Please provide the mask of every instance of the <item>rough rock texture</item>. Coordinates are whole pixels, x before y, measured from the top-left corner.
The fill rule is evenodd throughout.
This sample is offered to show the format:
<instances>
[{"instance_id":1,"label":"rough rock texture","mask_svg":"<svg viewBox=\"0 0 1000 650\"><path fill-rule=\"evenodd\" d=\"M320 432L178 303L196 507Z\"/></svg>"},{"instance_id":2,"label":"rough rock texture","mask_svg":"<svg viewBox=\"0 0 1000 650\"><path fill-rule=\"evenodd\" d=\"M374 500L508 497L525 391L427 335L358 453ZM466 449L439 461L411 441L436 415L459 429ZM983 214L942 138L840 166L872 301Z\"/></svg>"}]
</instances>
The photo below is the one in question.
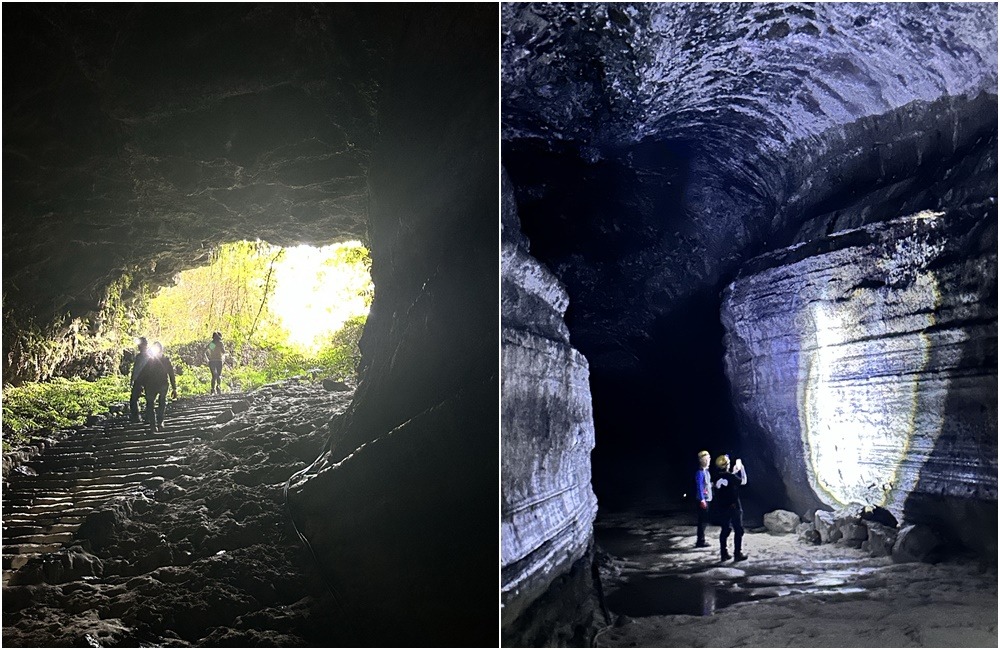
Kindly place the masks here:
<instances>
[{"instance_id":1,"label":"rough rock texture","mask_svg":"<svg viewBox=\"0 0 1000 650\"><path fill-rule=\"evenodd\" d=\"M491 645L496 641L497 332L498 204L497 154L496 7L471 5L406 7L331 4L327 5L125 6L5 6L4 138L3 250L4 326L4 382L39 371L31 345L56 339L66 315L83 317L100 306L109 284L126 274L155 286L199 262L216 243L257 237L276 244L322 244L361 237L372 251L376 295L362 342L362 372L349 419L339 428L314 476L300 477L291 496L297 523L309 538L324 571L369 637L354 641L390 645ZM37 330L42 334L30 340L18 334Z\"/></svg>"},{"instance_id":2,"label":"rough rock texture","mask_svg":"<svg viewBox=\"0 0 1000 650\"><path fill-rule=\"evenodd\" d=\"M656 508L690 490L691 467L698 449L743 454L752 478L743 494L748 521L772 509L825 507L794 484L795 503L787 497L782 476L808 487L805 470L780 474L768 460L781 457L785 440L743 435L725 372L719 295L749 259L770 251L927 210L982 212L997 192L997 11L995 5L743 3L512 4L501 7L503 161L514 187L523 231L534 255L560 280L571 300L565 319L574 344L589 360L595 421L594 488L603 509ZM946 301L962 305L962 295L995 296L995 280L970 269L967 282L955 282ZM924 510L942 516L950 510L930 502ZM985 443L983 457L996 459L995 443ZM987 380L981 394L997 394ZM954 517L977 509L953 508Z\"/></svg>"},{"instance_id":3,"label":"rough rock texture","mask_svg":"<svg viewBox=\"0 0 1000 650\"><path fill-rule=\"evenodd\" d=\"M962 512L988 527L996 521L997 427L997 213L994 205L976 210L922 213L881 225L843 232L807 245L793 247L753 261L741 278L725 289L722 318L727 328L727 370L749 448L771 451L766 461L778 468L791 503L801 512L821 501L833 507L853 502L883 506L900 519L950 526L957 535L970 527L957 524L951 503L962 504ZM969 535L964 541L982 548L982 537Z\"/></svg>"},{"instance_id":4,"label":"rough rock texture","mask_svg":"<svg viewBox=\"0 0 1000 650\"><path fill-rule=\"evenodd\" d=\"M592 540L592 525L598 507L591 485L590 455L594 442L587 360L571 346L563 318L569 299L553 275L530 256L526 240L521 233L512 191L504 176L503 189L501 278L502 286L502 318L501 349L503 373L501 387L502 468L501 477L501 568L502 624L506 635L523 634L534 626L531 620L517 620L557 579L582 558ZM570 620L577 613L571 610L565 615ZM539 632L532 632L533 644ZM530 611L524 618L534 618Z\"/></svg>"},{"instance_id":5,"label":"rough rock texture","mask_svg":"<svg viewBox=\"0 0 1000 650\"><path fill-rule=\"evenodd\" d=\"M289 492L294 514L333 583L375 637L367 640L394 645L493 645L496 641L497 486L499 481L498 438L497 271L499 265L496 106L495 6L486 5L415 7L412 18L398 34L398 54L383 84L379 115L380 134L371 165L369 219L376 297L361 344L362 380L342 435Z\"/></svg>"},{"instance_id":6,"label":"rough rock texture","mask_svg":"<svg viewBox=\"0 0 1000 650\"><path fill-rule=\"evenodd\" d=\"M564 284L572 302L566 320L576 346L590 361L597 444L593 459L595 490L603 505L622 508L643 499L652 505L687 490L688 460L700 448L739 451L740 440L723 368L718 294L746 260L766 251L906 214L978 204L996 196L996 6L986 5L611 3L607 4L509 4L502 7L503 159L515 187L521 221L534 253ZM771 468L760 467L747 491L749 508L764 500L754 517L783 504L783 495L763 480Z\"/></svg>"},{"instance_id":7,"label":"rough rock texture","mask_svg":"<svg viewBox=\"0 0 1000 650\"><path fill-rule=\"evenodd\" d=\"M592 363L633 366L645 358L643 342L658 319L686 297L733 271L747 252L788 242L805 221L813 234L833 223L866 223L900 213L900 202L928 208L948 191L926 182L941 162L981 146L983 153L995 150L996 99L996 7L982 5L651 4L511 4L503 6L503 136L506 142L505 161L518 189L527 232L557 276L566 283L581 312L574 335ZM982 173L950 182L984 199ZM862 210L843 210L868 194L870 201ZM610 295L601 289L610 280L624 289ZM575 232L557 226L571 220ZM639 309L623 308L639 299ZM618 336L601 336L610 327Z\"/></svg>"},{"instance_id":8,"label":"rough rock texture","mask_svg":"<svg viewBox=\"0 0 1000 650\"><path fill-rule=\"evenodd\" d=\"M249 396L249 407L227 424L193 428L191 422L211 422L211 417L192 418L193 409L209 409L215 398L186 400L183 406L168 408L166 439L183 430L193 437L172 462L156 467L157 476L104 503L97 503L63 550L16 556L27 560L13 571L8 571L6 545L3 599L4 646L91 647L276 646L327 646L349 643L348 622L323 582L307 549L301 546L284 508L283 478L304 467L320 451L328 435L331 416L348 408L350 394L331 394L317 384L286 382L259 389ZM29 483L45 494L67 496L59 489L44 491L44 484L71 475L55 458L43 456L35 462L41 473ZM106 469L95 478L67 482L84 490L114 486ZM14 534L9 519L13 513L7 501L25 483L5 489L5 539ZM96 463L121 450L102 448L91 453ZM79 494L76 503L93 502Z\"/></svg>"}]
</instances>

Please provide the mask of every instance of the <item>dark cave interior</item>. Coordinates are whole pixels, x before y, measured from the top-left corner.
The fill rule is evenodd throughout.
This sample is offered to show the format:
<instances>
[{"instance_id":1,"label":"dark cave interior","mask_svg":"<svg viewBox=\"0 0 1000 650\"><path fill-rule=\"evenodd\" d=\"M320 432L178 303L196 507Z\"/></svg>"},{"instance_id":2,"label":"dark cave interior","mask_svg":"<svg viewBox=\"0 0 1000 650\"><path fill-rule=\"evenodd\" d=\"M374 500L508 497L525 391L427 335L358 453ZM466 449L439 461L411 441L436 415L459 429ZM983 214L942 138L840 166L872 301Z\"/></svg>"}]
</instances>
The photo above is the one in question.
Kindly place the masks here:
<instances>
[{"instance_id":1,"label":"dark cave interior","mask_svg":"<svg viewBox=\"0 0 1000 650\"><path fill-rule=\"evenodd\" d=\"M799 196L794 206L795 219L777 208L779 197L763 196L746 187L736 160L707 163L696 142L649 141L599 154L563 144L548 146L533 140L505 142L502 160L514 183L522 227L535 257L552 269L571 295L566 317L572 342L590 361L596 443L593 455L594 490L603 509L653 510L676 506L690 489L689 479L699 449L739 456L743 451L724 362L723 326L720 321L721 292L747 262L765 252L807 240L815 223L824 223L823 234L862 223L954 204L989 205L995 190L996 133L989 116L996 114L995 97L981 96L972 104L968 121L982 125L946 152L912 151L915 161L894 161L904 171L887 175L884 160L874 157L814 196ZM763 512L788 505L782 482L770 480L774 466L754 468L755 484L747 487L748 516L758 525ZM732 221L697 215L722 214L741 197L753 196L737 208L744 220L742 238L729 235ZM926 138L923 124L900 125L897 139ZM706 167L714 168L711 176L698 173Z\"/></svg>"},{"instance_id":2,"label":"dark cave interior","mask_svg":"<svg viewBox=\"0 0 1000 650\"><path fill-rule=\"evenodd\" d=\"M370 247L377 293L362 339L362 375L348 412L341 417L312 473L300 474L288 494L299 528L309 536L322 573L347 599L364 644L475 645L492 643L495 635L495 562L496 426L497 394L496 323L498 247L495 6L401 6L348 4L317 5L4 5L3 377L5 383L43 379L71 349L73 337L91 334L111 284L128 277L131 287L168 285L178 271L199 265L215 243L255 238L281 245L361 239ZM443 614L455 619L449 626L437 623ZM4 612L5 631L16 622Z\"/></svg>"}]
</instances>

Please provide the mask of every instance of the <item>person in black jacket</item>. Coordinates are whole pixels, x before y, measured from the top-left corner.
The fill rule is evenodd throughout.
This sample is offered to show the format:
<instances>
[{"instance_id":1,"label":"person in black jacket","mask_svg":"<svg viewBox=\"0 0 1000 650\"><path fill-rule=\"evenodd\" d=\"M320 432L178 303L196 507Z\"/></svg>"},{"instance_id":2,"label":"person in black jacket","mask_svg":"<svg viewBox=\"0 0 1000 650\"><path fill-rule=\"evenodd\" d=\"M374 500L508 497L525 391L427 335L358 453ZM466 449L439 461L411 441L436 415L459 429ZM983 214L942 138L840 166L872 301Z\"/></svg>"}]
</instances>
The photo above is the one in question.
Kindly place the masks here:
<instances>
[{"instance_id":1,"label":"person in black jacket","mask_svg":"<svg viewBox=\"0 0 1000 650\"><path fill-rule=\"evenodd\" d=\"M718 514L722 528L720 534L721 560L725 561L731 558L727 549L727 542L731 529L734 533L734 554L732 558L736 563L748 558L742 552L742 540L744 533L742 522L743 511L739 495L740 488L747 483L747 475L740 459L735 460L730 473L730 460L728 455L721 455L716 460L716 465L720 472L713 481L713 508Z\"/></svg>"},{"instance_id":2,"label":"person in black jacket","mask_svg":"<svg viewBox=\"0 0 1000 650\"><path fill-rule=\"evenodd\" d=\"M139 422L138 401L143 392L143 386L138 380L139 376L144 368L149 358L147 350L148 342L144 336L137 341L138 353L135 357L130 378L130 383L131 389L129 407L129 416L130 422L135 423Z\"/></svg>"},{"instance_id":3,"label":"person in black jacket","mask_svg":"<svg viewBox=\"0 0 1000 650\"><path fill-rule=\"evenodd\" d=\"M140 383L145 387L146 405L146 418L152 432L162 430L162 424L164 419L168 384L172 389L172 399L177 399L176 383L174 371L171 361L163 352L162 346L159 342L155 342L150 350L148 360L141 372L139 378ZM156 406L154 414L154 397L156 402Z\"/></svg>"}]
</instances>

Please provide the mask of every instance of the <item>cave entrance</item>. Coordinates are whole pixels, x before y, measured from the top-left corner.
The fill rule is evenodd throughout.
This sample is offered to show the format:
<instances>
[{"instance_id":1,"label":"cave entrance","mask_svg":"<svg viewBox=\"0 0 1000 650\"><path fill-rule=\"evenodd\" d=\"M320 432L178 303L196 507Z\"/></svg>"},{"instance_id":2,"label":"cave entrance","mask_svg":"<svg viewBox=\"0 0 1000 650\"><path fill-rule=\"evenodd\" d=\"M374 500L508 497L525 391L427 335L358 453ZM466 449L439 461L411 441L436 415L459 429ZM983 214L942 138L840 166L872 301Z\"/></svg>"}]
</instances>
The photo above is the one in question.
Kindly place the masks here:
<instances>
[{"instance_id":1,"label":"cave entrance","mask_svg":"<svg viewBox=\"0 0 1000 650\"><path fill-rule=\"evenodd\" d=\"M137 328L151 340L158 340L180 357L183 369L193 369L184 383L188 392L200 393L208 384L202 350L215 331L221 333L230 358L229 388L245 390L262 383L308 371L350 380L356 374L360 356L358 344L374 295L369 250L358 241L348 241L319 247L303 244L283 248L260 240L244 240L216 246L208 256L211 263L177 273L173 285L161 288L148 302Z\"/></svg>"}]
</instances>

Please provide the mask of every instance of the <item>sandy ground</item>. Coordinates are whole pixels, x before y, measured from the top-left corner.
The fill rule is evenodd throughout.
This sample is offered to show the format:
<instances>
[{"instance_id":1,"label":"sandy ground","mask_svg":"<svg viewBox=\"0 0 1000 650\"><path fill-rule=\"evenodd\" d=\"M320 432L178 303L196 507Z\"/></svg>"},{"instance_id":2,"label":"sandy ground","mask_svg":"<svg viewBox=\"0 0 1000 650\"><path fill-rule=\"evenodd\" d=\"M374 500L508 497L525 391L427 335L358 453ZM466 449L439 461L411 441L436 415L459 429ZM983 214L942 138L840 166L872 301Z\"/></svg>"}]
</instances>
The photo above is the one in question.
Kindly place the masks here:
<instances>
[{"instance_id":1,"label":"sandy ground","mask_svg":"<svg viewBox=\"0 0 1000 650\"><path fill-rule=\"evenodd\" d=\"M873 558L862 552L838 544L807 545L794 535L746 534L743 549L751 558L738 564L719 561L718 527L708 527L709 548L695 549L694 530L687 516L652 516L619 515L601 518L596 527L598 544L610 555L602 568L602 581L616 624L599 632L594 645L598 647L997 647L997 569L972 561L955 561L933 565L913 563L893 564L890 558Z\"/></svg>"}]
</instances>

